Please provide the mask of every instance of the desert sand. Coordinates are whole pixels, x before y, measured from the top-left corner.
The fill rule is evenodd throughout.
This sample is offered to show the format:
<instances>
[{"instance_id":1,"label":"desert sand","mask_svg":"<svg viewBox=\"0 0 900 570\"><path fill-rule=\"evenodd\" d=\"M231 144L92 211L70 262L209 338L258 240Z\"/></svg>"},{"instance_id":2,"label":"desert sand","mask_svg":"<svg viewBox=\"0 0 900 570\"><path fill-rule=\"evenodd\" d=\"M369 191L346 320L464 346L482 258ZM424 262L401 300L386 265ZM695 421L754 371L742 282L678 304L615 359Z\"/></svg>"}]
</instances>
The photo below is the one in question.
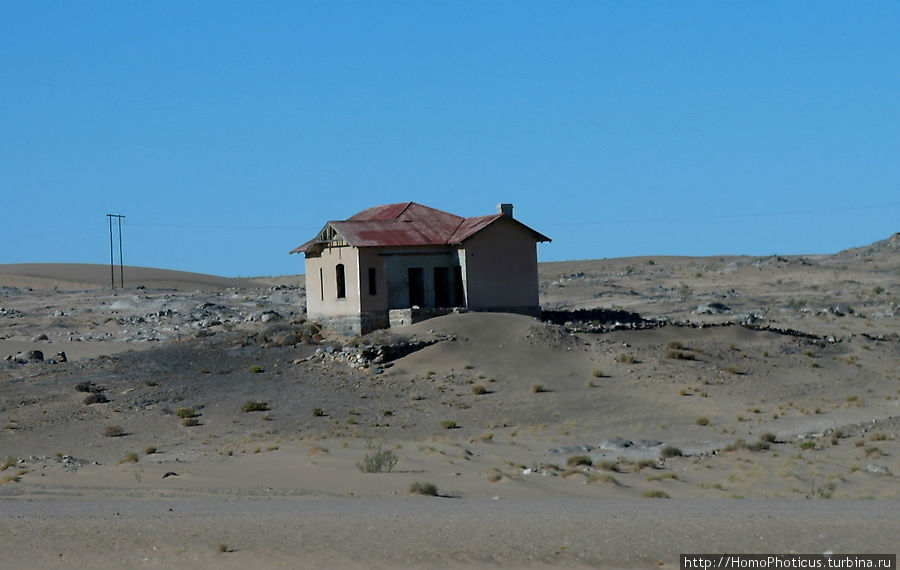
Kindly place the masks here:
<instances>
[{"instance_id":1,"label":"desert sand","mask_svg":"<svg viewBox=\"0 0 900 570\"><path fill-rule=\"evenodd\" d=\"M237 279L128 267L123 288L110 289L108 267L58 264L0 266L0 359L0 433L0 543L10 560L32 567L242 567L279 568L587 567L594 568L677 567L679 552L896 553L900 528L900 322L900 234L880 242L830 255L691 258L648 257L540 264L541 301L549 320L507 314L459 313L357 338L337 337L305 320L303 276ZM416 483L433 484L433 494L410 493ZM26 357L41 350L43 361Z\"/></svg>"}]
</instances>

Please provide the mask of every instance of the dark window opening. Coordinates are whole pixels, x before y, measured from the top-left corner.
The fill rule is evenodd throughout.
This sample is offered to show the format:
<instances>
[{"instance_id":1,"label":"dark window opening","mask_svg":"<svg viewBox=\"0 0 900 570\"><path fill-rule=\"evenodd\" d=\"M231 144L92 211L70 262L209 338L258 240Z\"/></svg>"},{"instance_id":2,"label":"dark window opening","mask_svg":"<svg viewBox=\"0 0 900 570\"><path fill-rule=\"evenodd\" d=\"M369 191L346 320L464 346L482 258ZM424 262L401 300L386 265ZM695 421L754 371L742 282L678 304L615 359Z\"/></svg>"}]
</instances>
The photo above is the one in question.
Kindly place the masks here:
<instances>
[{"instance_id":1,"label":"dark window opening","mask_svg":"<svg viewBox=\"0 0 900 570\"><path fill-rule=\"evenodd\" d=\"M336 267L336 276L337 298L341 299L346 297L345 276L344 265L339 263Z\"/></svg>"},{"instance_id":2,"label":"dark window opening","mask_svg":"<svg viewBox=\"0 0 900 570\"><path fill-rule=\"evenodd\" d=\"M449 271L447 267L434 267L434 274L435 307L450 307L450 294Z\"/></svg>"},{"instance_id":3,"label":"dark window opening","mask_svg":"<svg viewBox=\"0 0 900 570\"><path fill-rule=\"evenodd\" d=\"M377 293L376 274L376 270L373 266L368 269L368 290L370 295L376 295Z\"/></svg>"},{"instance_id":4,"label":"dark window opening","mask_svg":"<svg viewBox=\"0 0 900 570\"><path fill-rule=\"evenodd\" d=\"M319 270L319 278L320 296L320 300L324 301L324 281L323 270L321 267Z\"/></svg>"},{"instance_id":5,"label":"dark window opening","mask_svg":"<svg viewBox=\"0 0 900 570\"><path fill-rule=\"evenodd\" d=\"M423 307L425 304L424 281L422 268L408 268L408 280L409 298L410 306L416 306Z\"/></svg>"}]
</instances>

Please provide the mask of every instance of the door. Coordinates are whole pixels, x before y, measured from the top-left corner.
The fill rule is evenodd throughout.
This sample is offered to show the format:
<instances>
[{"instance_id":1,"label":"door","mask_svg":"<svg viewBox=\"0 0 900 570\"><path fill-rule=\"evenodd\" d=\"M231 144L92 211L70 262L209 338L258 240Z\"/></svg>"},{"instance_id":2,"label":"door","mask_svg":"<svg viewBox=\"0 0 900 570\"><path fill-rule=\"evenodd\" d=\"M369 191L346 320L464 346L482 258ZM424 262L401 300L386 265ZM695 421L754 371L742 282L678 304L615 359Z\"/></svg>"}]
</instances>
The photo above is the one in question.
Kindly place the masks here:
<instances>
[{"instance_id":1,"label":"door","mask_svg":"<svg viewBox=\"0 0 900 570\"><path fill-rule=\"evenodd\" d=\"M434 274L435 307L450 307L449 271L447 267L434 267Z\"/></svg>"},{"instance_id":2,"label":"door","mask_svg":"<svg viewBox=\"0 0 900 570\"><path fill-rule=\"evenodd\" d=\"M423 269L419 267L408 268L408 283L410 307L415 306L423 307L425 300Z\"/></svg>"}]
</instances>

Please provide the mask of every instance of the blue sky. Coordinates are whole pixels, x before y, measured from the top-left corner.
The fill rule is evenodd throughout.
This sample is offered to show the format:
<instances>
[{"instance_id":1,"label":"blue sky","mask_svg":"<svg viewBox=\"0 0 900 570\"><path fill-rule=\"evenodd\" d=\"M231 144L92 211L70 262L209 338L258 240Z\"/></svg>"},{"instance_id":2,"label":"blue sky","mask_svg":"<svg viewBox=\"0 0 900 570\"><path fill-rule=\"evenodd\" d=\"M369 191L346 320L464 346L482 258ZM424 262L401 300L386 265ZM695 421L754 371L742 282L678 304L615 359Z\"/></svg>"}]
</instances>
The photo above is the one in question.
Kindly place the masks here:
<instances>
[{"instance_id":1,"label":"blue sky","mask_svg":"<svg viewBox=\"0 0 900 570\"><path fill-rule=\"evenodd\" d=\"M371 205L412 200L464 216L493 213L498 202L513 202L516 217L555 240L538 248L541 261L647 255L682 255L826 253L883 239L900 229L900 2L527 2L523 1L217 2L14 2L0 0L0 262L109 262L107 213L124 214L125 264L242 276L302 273L303 259L286 254L331 219L343 219Z\"/></svg>"}]
</instances>

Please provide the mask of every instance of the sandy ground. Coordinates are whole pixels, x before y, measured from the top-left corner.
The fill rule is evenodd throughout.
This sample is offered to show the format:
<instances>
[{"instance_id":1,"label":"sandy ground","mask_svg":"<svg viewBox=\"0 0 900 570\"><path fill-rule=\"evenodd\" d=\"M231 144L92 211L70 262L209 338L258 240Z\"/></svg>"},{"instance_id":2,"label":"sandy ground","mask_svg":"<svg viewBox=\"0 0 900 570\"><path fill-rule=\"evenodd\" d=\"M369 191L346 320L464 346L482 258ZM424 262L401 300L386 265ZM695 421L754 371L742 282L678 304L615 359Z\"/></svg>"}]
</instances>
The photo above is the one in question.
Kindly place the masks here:
<instances>
[{"instance_id":1,"label":"sandy ground","mask_svg":"<svg viewBox=\"0 0 900 570\"><path fill-rule=\"evenodd\" d=\"M334 337L304 322L302 275L237 280L126 267L126 288L110 290L102 266L0 266L0 356L41 349L45 362L0 364L0 508L0 545L33 567L174 567L444 567L675 567L680 552L897 552L900 450L900 328L895 314L900 290L897 236L865 248L816 257L645 258L541 264L542 304L549 309L626 309L667 323L647 329L594 333L515 315L461 313L355 339ZM385 364L361 358L364 347L416 343L428 346ZM378 454L397 458L391 472L366 473L358 466ZM415 483L434 484L436 497L409 493ZM103 395L106 402L90 403L77 385ZM242 412L247 401L265 403L261 412ZM67 362L48 361L64 350Z\"/></svg>"}]
</instances>

